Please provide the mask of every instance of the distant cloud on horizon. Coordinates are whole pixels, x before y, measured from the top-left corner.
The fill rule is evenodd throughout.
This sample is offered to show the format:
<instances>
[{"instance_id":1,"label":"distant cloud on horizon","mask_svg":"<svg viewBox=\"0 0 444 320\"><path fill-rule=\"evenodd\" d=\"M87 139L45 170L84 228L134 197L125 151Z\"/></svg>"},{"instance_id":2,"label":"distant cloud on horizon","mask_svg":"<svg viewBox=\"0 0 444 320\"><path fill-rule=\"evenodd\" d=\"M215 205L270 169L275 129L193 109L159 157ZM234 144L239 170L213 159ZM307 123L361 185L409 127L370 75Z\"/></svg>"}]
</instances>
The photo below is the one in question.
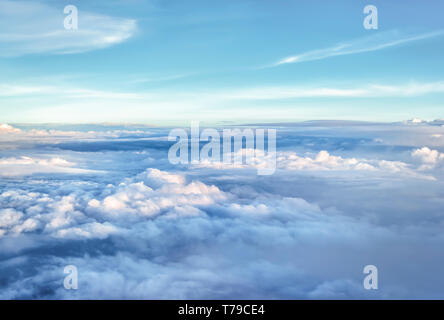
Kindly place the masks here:
<instances>
[{"instance_id":1,"label":"distant cloud on horizon","mask_svg":"<svg viewBox=\"0 0 444 320\"><path fill-rule=\"evenodd\" d=\"M155 120L169 119L194 120L206 121L206 113L198 113L206 107L216 108L223 105L237 105L238 116L241 112L247 115L252 105L261 102L303 101L303 99L331 99L323 102L323 105L333 104L340 99L354 100L359 99L396 98L403 99L411 97L418 97L444 94L444 81L428 82L412 82L394 84L380 83L359 84L351 83L339 85L301 84L274 86L270 85L206 90L201 89L185 90L178 89L172 90L159 89L143 90L101 90L94 88L59 85L52 83L45 84L30 83L16 84L0 83L0 98L9 99L15 103L26 103L31 97L35 105L41 105L41 109L33 109L27 110L13 109L0 117L0 122L33 122L28 119L37 119L42 112L49 116L45 119L50 122L66 123L66 113L71 115L70 122L82 123L85 113L89 113L89 121L97 122L108 121L113 122L119 115L119 121L133 122L144 119L152 123L153 118L147 119L146 114L156 114ZM268 116L257 109L255 115L259 117L254 121L271 120ZM413 117L400 115L391 119L396 122ZM222 110L217 115L228 118L233 115L228 113L223 115ZM310 115L306 114L308 118L319 120L316 114ZM361 116L352 120L370 120ZM421 116L429 119L441 117L437 116ZM278 108L269 111L278 115ZM127 113L127 109L131 109L131 114Z\"/></svg>"}]
</instances>

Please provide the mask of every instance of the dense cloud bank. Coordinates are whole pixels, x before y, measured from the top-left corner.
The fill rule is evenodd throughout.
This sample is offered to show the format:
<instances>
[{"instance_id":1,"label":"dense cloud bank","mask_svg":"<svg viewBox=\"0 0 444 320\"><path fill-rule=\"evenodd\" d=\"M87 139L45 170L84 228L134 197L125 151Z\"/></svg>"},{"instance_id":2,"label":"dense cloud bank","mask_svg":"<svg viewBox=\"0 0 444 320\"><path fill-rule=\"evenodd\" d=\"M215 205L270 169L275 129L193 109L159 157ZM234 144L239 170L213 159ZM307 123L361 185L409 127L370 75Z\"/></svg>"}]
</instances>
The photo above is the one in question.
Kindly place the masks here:
<instances>
[{"instance_id":1,"label":"dense cloud bank","mask_svg":"<svg viewBox=\"0 0 444 320\"><path fill-rule=\"evenodd\" d=\"M255 168L259 163L232 167L207 163L173 166L168 161L168 129L140 127L81 127L35 128L0 125L0 299L36 298L87 299L102 298L168 299L175 298L308 298L442 298L444 283L441 267L444 262L443 203L444 129L439 121L430 123L413 121L399 124L333 123L290 124L278 127L277 170L273 176L257 176ZM371 292L363 288L363 266L377 265L380 277L379 289ZM65 290L63 268L72 264L78 268L79 290Z\"/></svg>"}]
</instances>

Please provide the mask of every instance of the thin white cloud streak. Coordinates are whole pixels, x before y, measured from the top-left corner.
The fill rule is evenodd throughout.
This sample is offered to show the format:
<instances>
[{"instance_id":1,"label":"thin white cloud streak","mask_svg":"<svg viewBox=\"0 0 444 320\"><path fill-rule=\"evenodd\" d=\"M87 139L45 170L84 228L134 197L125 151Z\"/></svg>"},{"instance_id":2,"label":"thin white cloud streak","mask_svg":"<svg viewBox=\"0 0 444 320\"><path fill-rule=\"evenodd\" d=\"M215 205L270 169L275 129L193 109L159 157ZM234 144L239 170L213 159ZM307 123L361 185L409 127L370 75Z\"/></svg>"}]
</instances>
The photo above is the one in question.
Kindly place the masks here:
<instances>
[{"instance_id":1,"label":"thin white cloud streak","mask_svg":"<svg viewBox=\"0 0 444 320\"><path fill-rule=\"evenodd\" d=\"M138 84L139 83L144 83L161 82L165 82L172 81L185 78L193 75L195 75L190 73L188 74L177 74L162 76L156 76L140 77L130 81L130 83Z\"/></svg>"},{"instance_id":2,"label":"thin white cloud streak","mask_svg":"<svg viewBox=\"0 0 444 320\"><path fill-rule=\"evenodd\" d=\"M267 67L274 67L285 64L307 62L307 61L322 60L330 57L355 54L380 50L426 39L437 37L444 35L444 30L441 30L423 34L407 36L400 36L399 32L393 31L387 32L365 38L343 43L339 43L332 47L310 51L297 55L284 58L273 64Z\"/></svg>"},{"instance_id":3,"label":"thin white cloud streak","mask_svg":"<svg viewBox=\"0 0 444 320\"><path fill-rule=\"evenodd\" d=\"M45 96L61 96L67 98L86 98L109 99L139 99L146 98L146 94L145 96L135 93L123 93L88 89L80 88L70 88L54 86L50 85L46 86L24 85L20 85L0 84L0 97L9 97L32 96L38 95Z\"/></svg>"},{"instance_id":4,"label":"thin white cloud streak","mask_svg":"<svg viewBox=\"0 0 444 320\"><path fill-rule=\"evenodd\" d=\"M135 20L99 15L89 12L79 11L79 30L65 30L63 24L66 15L63 14L63 6L61 9L52 7L46 4L35 2L14 1L0 0L0 57L11 57L32 54L67 54L80 53L105 48L125 41L134 35L137 30L137 24Z\"/></svg>"},{"instance_id":5,"label":"thin white cloud streak","mask_svg":"<svg viewBox=\"0 0 444 320\"><path fill-rule=\"evenodd\" d=\"M153 102L158 101L174 101L178 102L195 101L199 100L206 101L244 100L272 100L306 98L352 98L405 97L444 93L444 81L422 83L416 82L394 85L376 84L372 84L364 86L348 87L308 86L278 86L274 87L270 86L220 90L210 91L195 91L181 92L162 91L120 92L79 88L71 88L52 86L16 85L4 84L0 84L0 97L10 98L15 97L30 97L34 96L63 97L75 99L91 98L102 99L134 100L149 101Z\"/></svg>"},{"instance_id":6,"label":"thin white cloud streak","mask_svg":"<svg viewBox=\"0 0 444 320\"><path fill-rule=\"evenodd\" d=\"M320 87L300 87L296 86L278 87L263 87L227 92L220 95L226 99L251 100L273 100L286 99L309 98L367 98L390 97L404 97L417 96L438 93L444 93L444 82L434 82L430 83L413 83L397 85L390 85L374 84L362 87L348 88Z\"/></svg>"},{"instance_id":7,"label":"thin white cloud streak","mask_svg":"<svg viewBox=\"0 0 444 320\"><path fill-rule=\"evenodd\" d=\"M81 174L99 173L99 171L78 168L74 167L76 164L65 160L61 158L39 159L23 156L19 158L14 157L10 158L0 158L0 176L3 177L25 176L42 173L58 173Z\"/></svg>"}]
</instances>

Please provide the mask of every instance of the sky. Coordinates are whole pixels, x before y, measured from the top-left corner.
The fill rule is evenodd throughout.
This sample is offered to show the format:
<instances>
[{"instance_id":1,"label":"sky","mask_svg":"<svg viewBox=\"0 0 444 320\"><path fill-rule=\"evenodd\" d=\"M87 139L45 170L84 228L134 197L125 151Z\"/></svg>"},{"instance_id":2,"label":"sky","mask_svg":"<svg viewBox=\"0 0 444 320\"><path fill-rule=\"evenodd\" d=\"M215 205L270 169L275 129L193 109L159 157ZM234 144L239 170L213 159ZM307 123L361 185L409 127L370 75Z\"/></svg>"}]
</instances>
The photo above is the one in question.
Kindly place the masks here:
<instances>
[{"instance_id":1,"label":"sky","mask_svg":"<svg viewBox=\"0 0 444 320\"><path fill-rule=\"evenodd\" d=\"M0 1L0 123L138 123L162 125L187 124L191 121L214 123L274 122L331 119L391 122L417 118L428 120L443 118L444 64L442 57L444 38L443 1L430 1L425 5L418 1L280 1L156 1L127 0L123 1ZM371 4L378 8L378 30L368 30L363 27L365 6ZM65 5L75 5L78 10L78 30L64 30Z\"/></svg>"}]
</instances>

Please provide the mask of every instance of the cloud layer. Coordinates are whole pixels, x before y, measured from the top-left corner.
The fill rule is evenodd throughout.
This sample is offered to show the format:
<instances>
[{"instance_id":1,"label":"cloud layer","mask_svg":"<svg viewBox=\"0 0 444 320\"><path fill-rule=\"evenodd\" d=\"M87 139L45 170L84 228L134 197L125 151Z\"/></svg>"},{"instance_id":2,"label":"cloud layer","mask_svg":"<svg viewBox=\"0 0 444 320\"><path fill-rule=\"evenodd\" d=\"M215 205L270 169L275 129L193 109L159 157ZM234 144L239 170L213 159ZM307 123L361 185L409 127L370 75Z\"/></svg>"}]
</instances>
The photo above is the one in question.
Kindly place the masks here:
<instances>
[{"instance_id":1,"label":"cloud layer","mask_svg":"<svg viewBox=\"0 0 444 320\"><path fill-rule=\"evenodd\" d=\"M21 171L20 175L2 175L0 187L0 298L115 299L157 299L260 298L264 299L373 298L439 298L444 280L439 270L444 260L442 253L442 180L443 128L439 122L410 124L364 124L304 123L278 127L277 172L271 176L258 176L251 166L226 167L203 164L199 166L172 166L166 158L168 152L167 129L157 128L91 126L85 127L30 128L2 125L0 163L7 172ZM380 289L372 292L362 288L363 267L369 264L377 265L382 279ZM79 289L71 292L63 288L65 265L76 265L79 275Z\"/></svg>"}]
</instances>

